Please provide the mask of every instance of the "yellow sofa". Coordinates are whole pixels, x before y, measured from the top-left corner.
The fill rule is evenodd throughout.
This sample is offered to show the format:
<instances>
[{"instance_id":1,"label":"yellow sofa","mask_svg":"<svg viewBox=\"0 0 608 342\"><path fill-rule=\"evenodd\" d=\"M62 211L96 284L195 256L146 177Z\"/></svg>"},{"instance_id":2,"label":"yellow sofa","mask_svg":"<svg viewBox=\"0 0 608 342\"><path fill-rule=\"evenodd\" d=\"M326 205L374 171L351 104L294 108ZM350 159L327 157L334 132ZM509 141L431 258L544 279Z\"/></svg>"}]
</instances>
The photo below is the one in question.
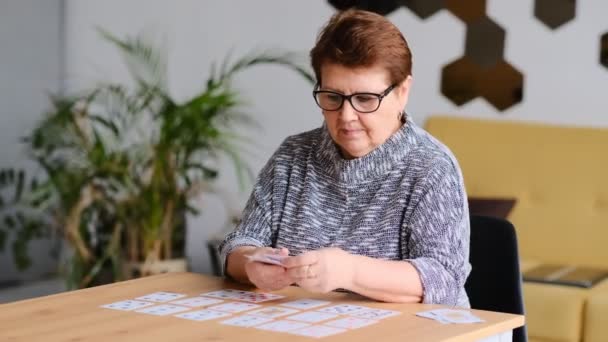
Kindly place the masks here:
<instances>
[{"instance_id":1,"label":"yellow sofa","mask_svg":"<svg viewBox=\"0 0 608 342\"><path fill-rule=\"evenodd\" d=\"M517 229L522 271L541 263L551 263L608 268L608 129L581 128L439 116L428 118L425 126L428 131L451 148L461 165L469 197L516 198L517 202L508 217ZM565 341L608 342L608 279L590 289L524 282L524 300L530 341Z\"/></svg>"}]
</instances>

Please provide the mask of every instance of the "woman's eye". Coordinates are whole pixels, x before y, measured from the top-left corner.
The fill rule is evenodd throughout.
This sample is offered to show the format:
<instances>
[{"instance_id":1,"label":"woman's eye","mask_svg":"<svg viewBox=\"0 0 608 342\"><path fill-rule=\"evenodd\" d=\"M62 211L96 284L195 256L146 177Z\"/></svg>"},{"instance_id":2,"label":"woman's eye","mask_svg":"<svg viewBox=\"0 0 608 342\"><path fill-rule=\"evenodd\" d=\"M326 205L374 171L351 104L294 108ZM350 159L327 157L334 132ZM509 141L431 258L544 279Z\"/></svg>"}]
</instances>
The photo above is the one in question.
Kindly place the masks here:
<instances>
[{"instance_id":1,"label":"woman's eye","mask_svg":"<svg viewBox=\"0 0 608 342\"><path fill-rule=\"evenodd\" d=\"M367 95L357 95L355 100L361 103L369 102L375 100L375 97Z\"/></svg>"},{"instance_id":2,"label":"woman's eye","mask_svg":"<svg viewBox=\"0 0 608 342\"><path fill-rule=\"evenodd\" d=\"M341 96L340 96L336 94L328 94L326 95L328 100L333 102L337 102L341 101Z\"/></svg>"}]
</instances>

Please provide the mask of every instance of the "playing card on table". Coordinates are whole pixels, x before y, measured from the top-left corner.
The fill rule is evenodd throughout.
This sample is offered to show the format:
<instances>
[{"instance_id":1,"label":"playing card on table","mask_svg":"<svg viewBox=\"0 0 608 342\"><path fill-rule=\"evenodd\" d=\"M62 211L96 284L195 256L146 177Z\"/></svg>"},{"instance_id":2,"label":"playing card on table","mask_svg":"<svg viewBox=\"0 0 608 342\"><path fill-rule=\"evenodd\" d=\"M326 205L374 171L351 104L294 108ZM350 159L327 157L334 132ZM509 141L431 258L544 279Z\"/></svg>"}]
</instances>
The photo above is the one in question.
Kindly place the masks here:
<instances>
[{"instance_id":1,"label":"playing card on table","mask_svg":"<svg viewBox=\"0 0 608 342\"><path fill-rule=\"evenodd\" d=\"M317 307L326 305L331 303L332 302L322 300L310 299L301 299L297 300L280 304L282 306L303 310L315 308Z\"/></svg>"},{"instance_id":2,"label":"playing card on table","mask_svg":"<svg viewBox=\"0 0 608 342\"><path fill-rule=\"evenodd\" d=\"M154 305L154 303L140 301L134 300L123 300L125 301L121 301L113 303L100 306L100 307L105 308L124 311L129 311L142 308L148 306Z\"/></svg>"},{"instance_id":3,"label":"playing card on table","mask_svg":"<svg viewBox=\"0 0 608 342\"><path fill-rule=\"evenodd\" d=\"M315 325L303 328L291 331L288 332L291 334L313 337L318 338L324 337L340 333L346 332L347 330L339 328L324 326L318 325L314 326Z\"/></svg>"},{"instance_id":4,"label":"playing card on table","mask_svg":"<svg viewBox=\"0 0 608 342\"><path fill-rule=\"evenodd\" d=\"M287 317L286 319L306 322L315 323L334 318L338 317L338 315L329 313L314 311L307 311L309 312L304 312L294 315Z\"/></svg>"},{"instance_id":5,"label":"playing card on table","mask_svg":"<svg viewBox=\"0 0 608 342\"><path fill-rule=\"evenodd\" d=\"M273 294L265 293L247 292L234 297L231 299L254 303L258 303L276 300L283 298L284 298L284 296Z\"/></svg>"},{"instance_id":6,"label":"playing card on table","mask_svg":"<svg viewBox=\"0 0 608 342\"><path fill-rule=\"evenodd\" d=\"M261 325L255 327L258 329L274 331L279 332L287 332L293 330L299 329L305 327L310 326L310 324L301 322L295 322L283 320L278 320L280 321L275 321Z\"/></svg>"},{"instance_id":7,"label":"playing card on table","mask_svg":"<svg viewBox=\"0 0 608 342\"><path fill-rule=\"evenodd\" d=\"M287 308L277 307L266 307L261 309L248 312L247 314L250 315L265 317L270 318L274 318L287 315L288 315L299 312L296 310Z\"/></svg>"},{"instance_id":8,"label":"playing card on table","mask_svg":"<svg viewBox=\"0 0 608 342\"><path fill-rule=\"evenodd\" d=\"M237 326L246 327L250 327L274 321L270 318L255 316L244 315L236 317L220 322L222 324Z\"/></svg>"},{"instance_id":9,"label":"playing card on table","mask_svg":"<svg viewBox=\"0 0 608 342\"><path fill-rule=\"evenodd\" d=\"M181 318L197 321L202 321L214 319L222 317L230 316L230 314L225 312L216 311L210 310L197 310L199 311L185 312L174 316Z\"/></svg>"},{"instance_id":10,"label":"playing card on table","mask_svg":"<svg viewBox=\"0 0 608 342\"><path fill-rule=\"evenodd\" d=\"M144 308L136 311L136 312L148 314L161 316L168 315L176 313L183 311L189 310L190 308L180 306L165 304L154 306Z\"/></svg>"},{"instance_id":11,"label":"playing card on table","mask_svg":"<svg viewBox=\"0 0 608 342\"><path fill-rule=\"evenodd\" d=\"M432 312L432 309L431 311L427 311L421 312L416 313L416 315L420 317L429 318L437 321L443 324L448 324L452 323L448 321Z\"/></svg>"},{"instance_id":12,"label":"playing card on table","mask_svg":"<svg viewBox=\"0 0 608 342\"><path fill-rule=\"evenodd\" d=\"M261 307L260 306L260 305L248 303L232 302L230 303L221 304L209 307L208 308L208 309L221 311L233 313L237 313L257 308Z\"/></svg>"},{"instance_id":13,"label":"playing card on table","mask_svg":"<svg viewBox=\"0 0 608 342\"><path fill-rule=\"evenodd\" d=\"M340 305L336 305L323 308L316 310L319 311L328 313L339 314L350 314L348 315L364 310L368 309L368 308L360 306L347 304L338 304Z\"/></svg>"},{"instance_id":14,"label":"playing card on table","mask_svg":"<svg viewBox=\"0 0 608 342\"><path fill-rule=\"evenodd\" d=\"M209 298L201 297L191 297L170 302L171 304L182 305L192 307L197 307L206 306L223 302L222 300L218 299Z\"/></svg>"},{"instance_id":15,"label":"playing card on table","mask_svg":"<svg viewBox=\"0 0 608 342\"><path fill-rule=\"evenodd\" d=\"M275 300L280 299L285 297L283 296L274 294L266 293L262 293L230 289L226 289L202 294L202 296L212 297L217 298L237 300L249 302L253 303L257 303Z\"/></svg>"},{"instance_id":16,"label":"playing card on table","mask_svg":"<svg viewBox=\"0 0 608 342\"><path fill-rule=\"evenodd\" d=\"M449 323L463 324L466 323L479 323L485 321L474 315L468 310L446 309L436 309L434 310L426 311L435 315L436 319L446 321Z\"/></svg>"},{"instance_id":17,"label":"playing card on table","mask_svg":"<svg viewBox=\"0 0 608 342\"><path fill-rule=\"evenodd\" d=\"M360 318L372 319L373 320L382 319L402 314L398 311L380 309L368 308L367 309L356 312L351 314L352 316Z\"/></svg>"},{"instance_id":18,"label":"playing card on table","mask_svg":"<svg viewBox=\"0 0 608 342\"><path fill-rule=\"evenodd\" d=\"M289 256L287 256L276 254L266 254L258 255L260 254L256 254L252 255L247 255L247 258L251 261L261 262L263 263L275 265L282 266L282 261Z\"/></svg>"},{"instance_id":19,"label":"playing card on table","mask_svg":"<svg viewBox=\"0 0 608 342\"><path fill-rule=\"evenodd\" d=\"M355 317L347 317L336 320L323 323L325 325L339 328L343 328L354 329L364 327L373 324L377 323L378 321L361 318Z\"/></svg>"},{"instance_id":20,"label":"playing card on table","mask_svg":"<svg viewBox=\"0 0 608 342\"><path fill-rule=\"evenodd\" d=\"M244 294L242 293L247 293L247 291L236 290L232 289L227 289L223 290L219 290L201 294L201 296L211 297L225 299L232 299L239 295Z\"/></svg>"},{"instance_id":21,"label":"playing card on table","mask_svg":"<svg viewBox=\"0 0 608 342\"><path fill-rule=\"evenodd\" d=\"M178 299L179 298L186 297L186 295L184 294L174 293L170 292L166 292L160 291L162 292L157 292L135 298L138 300L157 302L166 302Z\"/></svg>"}]
</instances>

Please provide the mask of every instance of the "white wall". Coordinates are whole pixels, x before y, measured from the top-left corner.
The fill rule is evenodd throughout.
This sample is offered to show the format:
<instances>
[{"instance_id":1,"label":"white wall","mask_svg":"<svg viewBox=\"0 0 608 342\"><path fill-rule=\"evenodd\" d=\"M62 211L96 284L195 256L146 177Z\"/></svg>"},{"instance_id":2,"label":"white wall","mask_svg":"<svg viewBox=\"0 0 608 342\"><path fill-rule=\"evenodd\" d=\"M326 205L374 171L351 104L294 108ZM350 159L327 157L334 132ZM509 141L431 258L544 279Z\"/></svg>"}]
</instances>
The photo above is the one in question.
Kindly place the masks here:
<instances>
[{"instance_id":1,"label":"white wall","mask_svg":"<svg viewBox=\"0 0 608 342\"><path fill-rule=\"evenodd\" d=\"M525 74L524 102L500 113L482 99L475 100L462 107L457 107L439 93L440 67L463 55L465 30L463 24L445 10L428 20L422 21L403 8L388 16L403 31L413 50L415 82L408 110L418 123L423 123L428 114L439 113L511 120L525 120L561 124L608 127L608 70L599 65L599 35L608 30L608 23L605 19L608 3L604 0L579 0L576 19L553 32L533 17L533 1L489 0L488 14L507 31L505 51L507 60ZM118 35L133 34L146 30L167 38L169 45L171 91L179 99L185 99L202 86L212 61L221 60L232 49L237 57L254 48L276 47L307 52L313 44L318 30L334 11L324 0L292 1L269 0L253 1L224 0L220 1L118 0L100 1L86 0L67 0L66 60L69 89L78 89L100 79L127 80L127 75L113 47L97 38L94 28L100 26ZM297 75L276 67L265 67L243 73L236 84L252 102L248 110L264 126L264 131L253 130L246 133L259 143L258 154L248 156L253 170L257 172L281 141L288 135L313 128L320 124L321 118L310 94L311 86ZM209 271L204 241L225 226L226 209L218 197L208 196L201 200L202 216L190 218L188 248L195 271ZM233 197L231 205L240 211L250 191L239 192L233 174L226 170L218 183Z\"/></svg>"},{"instance_id":2,"label":"white wall","mask_svg":"<svg viewBox=\"0 0 608 342\"><path fill-rule=\"evenodd\" d=\"M48 107L47 93L57 93L61 87L61 20L63 12L61 0L1 0L0 5L0 168L25 167L34 172L31 165L25 163L26 157L18 142L32 127L35 122ZM44 240L36 240L31 244L30 253L34 260L32 267L22 274L16 270L10 250L10 240L4 253L0 253L0 283L10 280L34 278L46 273L55 271L55 262L49 256L51 242Z\"/></svg>"}]
</instances>

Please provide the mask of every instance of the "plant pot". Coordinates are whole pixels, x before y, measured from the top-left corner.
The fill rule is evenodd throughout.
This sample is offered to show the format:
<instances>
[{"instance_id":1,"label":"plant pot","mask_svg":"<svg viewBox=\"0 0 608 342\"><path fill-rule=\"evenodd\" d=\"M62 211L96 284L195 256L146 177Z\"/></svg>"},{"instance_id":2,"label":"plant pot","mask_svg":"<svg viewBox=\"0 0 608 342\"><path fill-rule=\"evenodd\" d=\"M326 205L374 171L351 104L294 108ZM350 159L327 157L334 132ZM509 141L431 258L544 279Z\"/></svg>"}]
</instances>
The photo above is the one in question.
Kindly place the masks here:
<instances>
[{"instance_id":1,"label":"plant pot","mask_svg":"<svg viewBox=\"0 0 608 342\"><path fill-rule=\"evenodd\" d=\"M188 272L188 264L186 258L177 258L175 259L162 260L149 263L139 262L141 263L135 263L125 262L123 265L123 276L127 279L131 279L140 277L172 272Z\"/></svg>"},{"instance_id":2,"label":"plant pot","mask_svg":"<svg viewBox=\"0 0 608 342\"><path fill-rule=\"evenodd\" d=\"M110 284L116 281L114 273L111 264L105 264L97 274L92 279L89 283L84 286L87 287L91 287L103 285Z\"/></svg>"}]
</instances>

